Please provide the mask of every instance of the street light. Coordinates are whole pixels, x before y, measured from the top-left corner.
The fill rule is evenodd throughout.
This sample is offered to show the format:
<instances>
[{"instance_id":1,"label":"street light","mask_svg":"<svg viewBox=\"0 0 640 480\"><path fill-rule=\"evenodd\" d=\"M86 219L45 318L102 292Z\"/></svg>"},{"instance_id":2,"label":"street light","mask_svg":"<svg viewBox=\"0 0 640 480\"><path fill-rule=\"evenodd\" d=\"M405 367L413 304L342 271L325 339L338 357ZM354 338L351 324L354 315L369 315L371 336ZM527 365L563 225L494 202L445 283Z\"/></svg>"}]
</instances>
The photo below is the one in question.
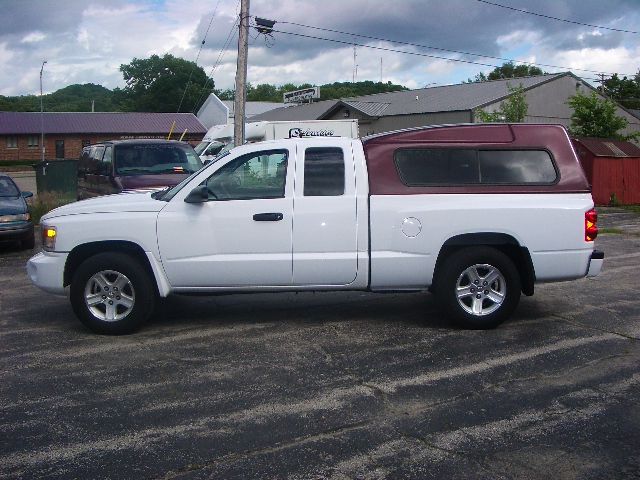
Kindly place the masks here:
<instances>
[{"instance_id":1,"label":"street light","mask_svg":"<svg viewBox=\"0 0 640 480\"><path fill-rule=\"evenodd\" d=\"M40 74L40 110L41 116L40 114L41 124L41 161L44 162L45 158L44 132L43 109L43 90L42 79L44 66L48 61L44 60L41 67Z\"/></svg>"}]
</instances>

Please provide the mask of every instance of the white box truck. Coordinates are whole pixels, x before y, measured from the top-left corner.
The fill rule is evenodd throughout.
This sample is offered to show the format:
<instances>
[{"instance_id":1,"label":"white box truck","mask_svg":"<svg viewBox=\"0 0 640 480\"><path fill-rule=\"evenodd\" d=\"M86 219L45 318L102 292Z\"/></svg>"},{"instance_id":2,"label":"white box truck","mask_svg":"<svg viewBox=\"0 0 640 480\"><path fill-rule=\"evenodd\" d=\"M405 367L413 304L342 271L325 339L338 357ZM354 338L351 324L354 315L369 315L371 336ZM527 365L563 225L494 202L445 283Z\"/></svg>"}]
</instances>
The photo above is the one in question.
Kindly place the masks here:
<instances>
[{"instance_id":1,"label":"white box truck","mask_svg":"<svg viewBox=\"0 0 640 480\"><path fill-rule=\"evenodd\" d=\"M289 138L327 137L343 137L355 139L359 137L357 120L353 119L346 120L311 120L289 121L266 121L249 123L245 124L245 139L248 144L262 141ZM234 127L232 123L225 125L217 125L210 128L201 142L194 148L203 162L212 160L220 154L233 147Z\"/></svg>"}]
</instances>

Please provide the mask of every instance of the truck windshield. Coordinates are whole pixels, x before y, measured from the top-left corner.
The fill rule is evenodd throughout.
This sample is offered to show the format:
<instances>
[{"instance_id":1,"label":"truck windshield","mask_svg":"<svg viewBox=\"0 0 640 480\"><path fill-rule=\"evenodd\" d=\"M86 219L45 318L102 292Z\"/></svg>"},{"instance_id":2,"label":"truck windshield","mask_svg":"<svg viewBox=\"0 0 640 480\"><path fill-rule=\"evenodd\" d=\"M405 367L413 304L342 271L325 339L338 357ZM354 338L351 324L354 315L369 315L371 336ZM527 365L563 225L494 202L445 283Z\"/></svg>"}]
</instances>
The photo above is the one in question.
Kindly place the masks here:
<instances>
[{"instance_id":1,"label":"truck windshield","mask_svg":"<svg viewBox=\"0 0 640 480\"><path fill-rule=\"evenodd\" d=\"M205 141L201 142L196 146L194 148L195 152L199 155L201 155L204 153L203 152L210 143L211 142L203 142Z\"/></svg>"},{"instance_id":2,"label":"truck windshield","mask_svg":"<svg viewBox=\"0 0 640 480\"><path fill-rule=\"evenodd\" d=\"M190 174L198 170L203 166L201 160L191 148L179 145L163 144L141 144L139 145L119 145L115 151L115 164L117 174L122 176L137 175L170 174Z\"/></svg>"},{"instance_id":3,"label":"truck windshield","mask_svg":"<svg viewBox=\"0 0 640 480\"><path fill-rule=\"evenodd\" d=\"M8 177L0 176L0 197L14 197L19 196L19 192L16 186L12 180Z\"/></svg>"}]
</instances>

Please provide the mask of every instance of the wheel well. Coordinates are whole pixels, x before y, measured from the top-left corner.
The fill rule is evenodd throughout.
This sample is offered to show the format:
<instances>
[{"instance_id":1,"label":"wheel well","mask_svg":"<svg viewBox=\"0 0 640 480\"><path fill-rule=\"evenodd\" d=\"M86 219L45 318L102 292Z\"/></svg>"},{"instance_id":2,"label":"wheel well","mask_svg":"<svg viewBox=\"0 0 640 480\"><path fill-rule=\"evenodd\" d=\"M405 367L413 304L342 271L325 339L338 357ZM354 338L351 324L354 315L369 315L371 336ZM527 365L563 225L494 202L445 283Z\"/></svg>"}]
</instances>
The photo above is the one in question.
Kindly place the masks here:
<instances>
[{"instance_id":1,"label":"wheel well","mask_svg":"<svg viewBox=\"0 0 640 480\"><path fill-rule=\"evenodd\" d=\"M88 258L96 254L108 252L112 252L125 253L137 258L150 276L154 285L156 284L154 275L145 252L140 246L135 243L127 241L102 241L83 244L76 247L69 253L65 266L63 279L64 281L64 286L70 285L77 268Z\"/></svg>"},{"instance_id":2,"label":"wheel well","mask_svg":"<svg viewBox=\"0 0 640 480\"><path fill-rule=\"evenodd\" d=\"M434 272L434 278L433 283L436 282L439 269L444 264L446 259L454 253L465 248L473 246L489 246L497 249L509 257L514 263L520 275L522 287L522 291L525 295L530 296L534 294L535 273L530 254L527 248L520 245L516 239L508 234L488 232L464 234L452 237L444 243L438 255Z\"/></svg>"}]
</instances>

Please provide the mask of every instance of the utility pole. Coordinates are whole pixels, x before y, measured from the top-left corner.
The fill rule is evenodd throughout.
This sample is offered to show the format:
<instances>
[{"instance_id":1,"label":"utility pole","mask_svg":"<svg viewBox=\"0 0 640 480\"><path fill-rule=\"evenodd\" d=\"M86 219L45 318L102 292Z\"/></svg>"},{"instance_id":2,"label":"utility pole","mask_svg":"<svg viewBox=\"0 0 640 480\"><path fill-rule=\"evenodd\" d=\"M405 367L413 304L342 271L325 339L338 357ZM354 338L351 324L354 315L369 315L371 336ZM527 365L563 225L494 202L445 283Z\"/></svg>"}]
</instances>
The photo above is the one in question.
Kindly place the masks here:
<instances>
[{"instance_id":1,"label":"utility pole","mask_svg":"<svg viewBox=\"0 0 640 480\"><path fill-rule=\"evenodd\" d=\"M40 110L41 116L40 114L41 126L41 161L44 162L45 158L44 132L43 109L43 83L42 85L43 70L44 66L48 61L44 60L41 67L40 74Z\"/></svg>"},{"instance_id":2,"label":"utility pole","mask_svg":"<svg viewBox=\"0 0 640 480\"><path fill-rule=\"evenodd\" d=\"M357 56L356 45L353 45L353 65L352 83L355 83L356 79L357 71L357 65L356 60L357 62Z\"/></svg>"},{"instance_id":3,"label":"utility pole","mask_svg":"<svg viewBox=\"0 0 640 480\"><path fill-rule=\"evenodd\" d=\"M239 35L238 44L237 67L235 85L234 116L234 143L236 147L244 144L245 134L245 114L246 92L247 68L248 46L249 12L249 0L241 0L241 7L239 25Z\"/></svg>"},{"instance_id":4,"label":"utility pole","mask_svg":"<svg viewBox=\"0 0 640 480\"><path fill-rule=\"evenodd\" d=\"M608 98L605 87L606 75L603 73L599 74L596 75L601 78L599 79L601 80L596 80L595 83L601 83L600 92L604 98Z\"/></svg>"}]
</instances>

